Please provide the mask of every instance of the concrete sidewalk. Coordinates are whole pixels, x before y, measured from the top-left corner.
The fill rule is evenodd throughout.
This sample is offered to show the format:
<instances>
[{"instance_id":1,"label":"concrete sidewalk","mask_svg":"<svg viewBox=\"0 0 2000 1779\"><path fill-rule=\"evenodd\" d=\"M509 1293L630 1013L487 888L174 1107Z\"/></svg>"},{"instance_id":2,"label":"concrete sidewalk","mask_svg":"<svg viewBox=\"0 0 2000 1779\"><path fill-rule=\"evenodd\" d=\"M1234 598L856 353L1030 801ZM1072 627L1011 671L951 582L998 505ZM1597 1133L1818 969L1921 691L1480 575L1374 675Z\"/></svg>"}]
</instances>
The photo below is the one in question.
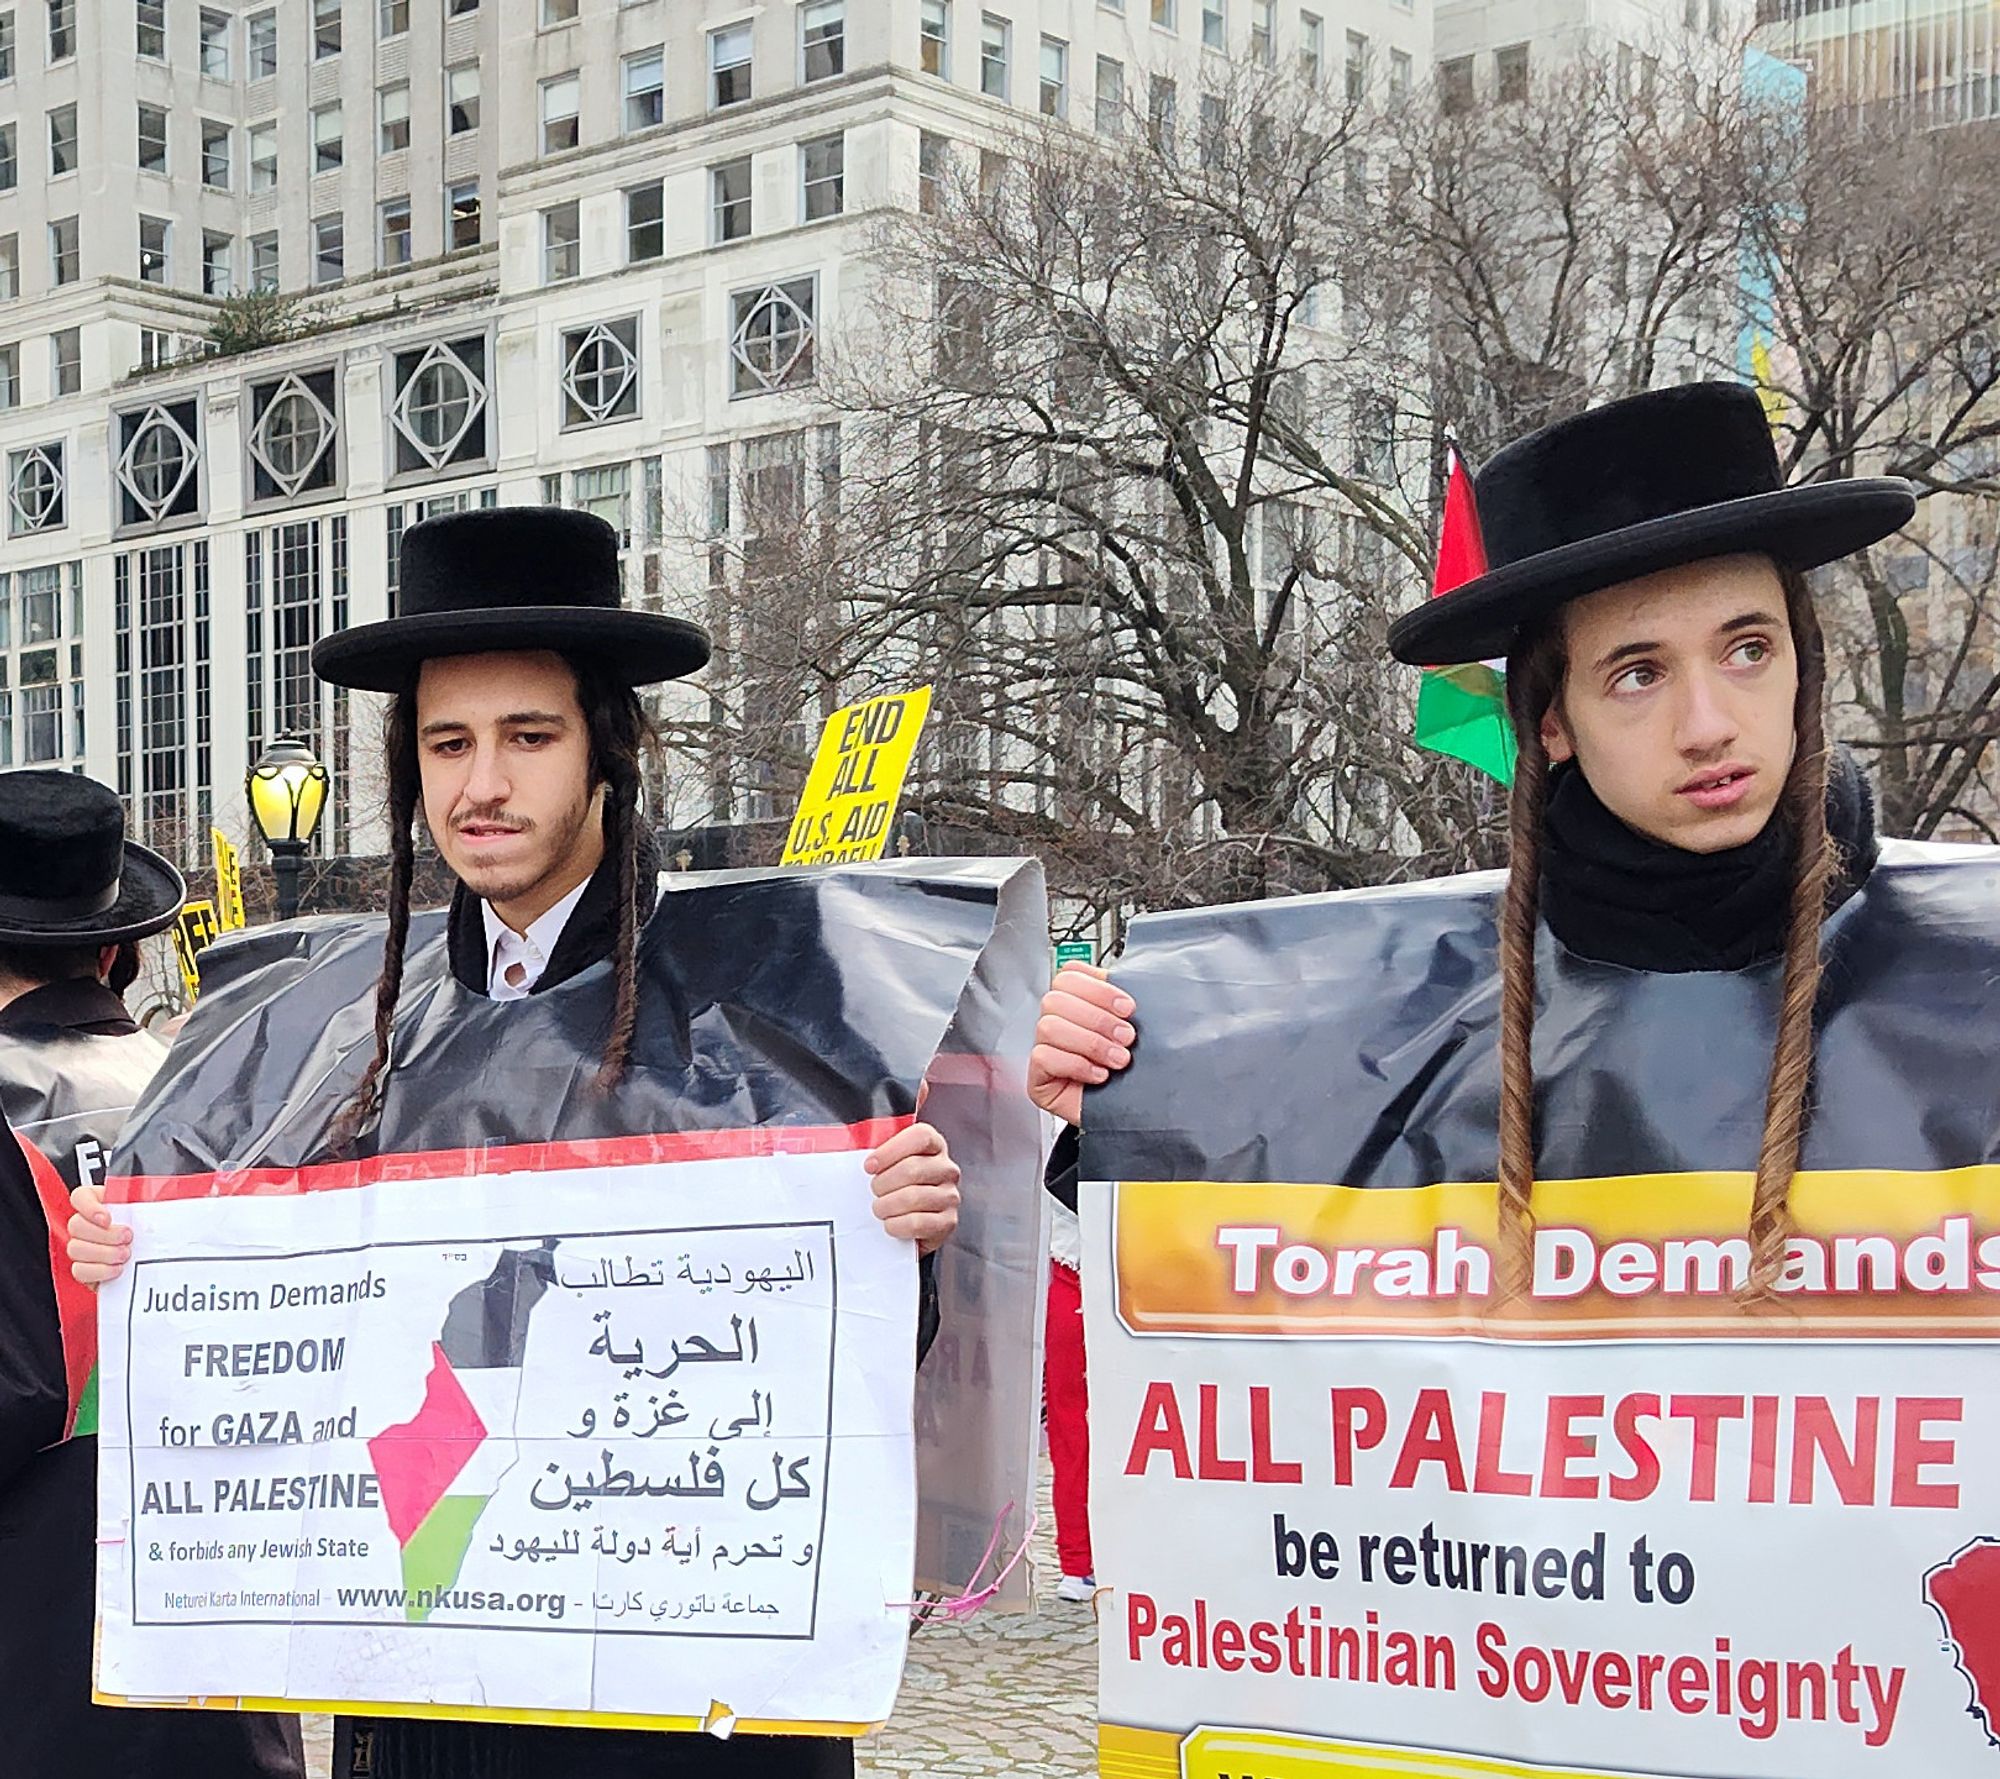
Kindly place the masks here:
<instances>
[{"instance_id":1,"label":"concrete sidewalk","mask_svg":"<svg viewBox=\"0 0 2000 1779\"><path fill-rule=\"evenodd\" d=\"M913 1636L903 1688L892 1720L882 1732L860 1743L860 1773L918 1779L947 1774L964 1779L1008 1779L1014 1775L1057 1775L1077 1779L1095 1772L1096 1635L1092 1608L1059 1602L1046 1462L1035 1551L1042 1602L1032 1613L983 1616L961 1625L932 1625ZM330 1749L330 1720L307 1719L306 1728L313 1779L325 1779Z\"/></svg>"}]
</instances>

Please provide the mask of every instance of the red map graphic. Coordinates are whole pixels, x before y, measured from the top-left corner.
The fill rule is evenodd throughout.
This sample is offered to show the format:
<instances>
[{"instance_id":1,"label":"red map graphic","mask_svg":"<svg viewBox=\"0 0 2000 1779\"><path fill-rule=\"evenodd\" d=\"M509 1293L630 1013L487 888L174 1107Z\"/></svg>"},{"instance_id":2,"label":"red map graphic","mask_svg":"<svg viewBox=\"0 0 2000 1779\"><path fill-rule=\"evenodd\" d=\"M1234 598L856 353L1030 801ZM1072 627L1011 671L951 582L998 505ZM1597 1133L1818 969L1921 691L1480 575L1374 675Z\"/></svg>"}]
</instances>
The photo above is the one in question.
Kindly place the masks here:
<instances>
[{"instance_id":1,"label":"red map graphic","mask_svg":"<svg viewBox=\"0 0 2000 1779\"><path fill-rule=\"evenodd\" d=\"M405 1546L468 1463L488 1432L438 1343L433 1342L433 1361L422 1406L410 1420L384 1429L367 1443L391 1530L399 1543Z\"/></svg>"},{"instance_id":2,"label":"red map graphic","mask_svg":"<svg viewBox=\"0 0 2000 1779\"><path fill-rule=\"evenodd\" d=\"M1949 1560L1928 1572L1924 1579L1925 1598L1941 1618L1954 1649L1956 1664L1970 1685L1972 1697L1968 1711L1979 1721L1990 1743L2000 1747L2000 1540L1980 1537L1962 1548Z\"/></svg>"}]
</instances>

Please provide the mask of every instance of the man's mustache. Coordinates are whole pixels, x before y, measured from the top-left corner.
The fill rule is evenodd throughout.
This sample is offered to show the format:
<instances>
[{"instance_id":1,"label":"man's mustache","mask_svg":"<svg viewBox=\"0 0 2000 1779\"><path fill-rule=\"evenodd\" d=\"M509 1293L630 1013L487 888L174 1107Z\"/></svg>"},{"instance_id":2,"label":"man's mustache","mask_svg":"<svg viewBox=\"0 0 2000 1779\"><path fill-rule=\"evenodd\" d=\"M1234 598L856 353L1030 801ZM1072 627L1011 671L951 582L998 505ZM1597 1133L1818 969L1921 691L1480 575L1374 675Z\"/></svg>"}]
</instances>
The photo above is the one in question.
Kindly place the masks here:
<instances>
[{"instance_id":1,"label":"man's mustache","mask_svg":"<svg viewBox=\"0 0 2000 1779\"><path fill-rule=\"evenodd\" d=\"M502 828L517 833L531 832L536 824L525 818L514 817L501 807L471 810L453 819L451 831L458 832L473 825Z\"/></svg>"}]
</instances>

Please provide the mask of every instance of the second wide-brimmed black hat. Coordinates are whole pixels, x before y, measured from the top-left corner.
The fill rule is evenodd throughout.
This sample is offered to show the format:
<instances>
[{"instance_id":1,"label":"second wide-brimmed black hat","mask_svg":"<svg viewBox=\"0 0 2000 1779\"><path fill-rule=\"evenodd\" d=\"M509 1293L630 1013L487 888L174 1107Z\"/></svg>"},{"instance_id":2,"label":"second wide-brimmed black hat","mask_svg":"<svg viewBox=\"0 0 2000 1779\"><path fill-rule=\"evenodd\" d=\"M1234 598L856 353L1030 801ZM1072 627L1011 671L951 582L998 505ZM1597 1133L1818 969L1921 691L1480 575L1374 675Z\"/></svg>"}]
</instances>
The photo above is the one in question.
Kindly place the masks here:
<instances>
[{"instance_id":1,"label":"second wide-brimmed black hat","mask_svg":"<svg viewBox=\"0 0 2000 1779\"><path fill-rule=\"evenodd\" d=\"M1489 567L1486 573L1398 618L1388 632L1391 653L1406 664L1444 666L1504 657L1520 629L1587 593L1692 562L1734 554L1762 554L1787 567L1806 570L1860 550L1901 528L1915 512L1911 487L1898 479L1854 479L1784 486L1767 414L1755 390L1730 383L1695 383L1644 393L1551 424L1502 448L1473 477L1474 498Z\"/></svg>"},{"instance_id":2,"label":"second wide-brimmed black hat","mask_svg":"<svg viewBox=\"0 0 2000 1779\"><path fill-rule=\"evenodd\" d=\"M81 775L46 768L0 772L0 945L42 947L110 946L160 931L173 922L185 901L186 887L179 871L159 853L126 838L124 804L109 787Z\"/></svg>"},{"instance_id":3,"label":"second wide-brimmed black hat","mask_svg":"<svg viewBox=\"0 0 2000 1779\"><path fill-rule=\"evenodd\" d=\"M559 507L499 507L445 515L413 525L403 536L399 560L400 610L389 619L330 634L314 646L311 665L322 680L359 689L397 693L412 684L422 661L440 656L542 650L590 658L633 687L684 676L705 665L710 653L709 635L693 622L623 607L617 533L596 515Z\"/></svg>"}]
</instances>

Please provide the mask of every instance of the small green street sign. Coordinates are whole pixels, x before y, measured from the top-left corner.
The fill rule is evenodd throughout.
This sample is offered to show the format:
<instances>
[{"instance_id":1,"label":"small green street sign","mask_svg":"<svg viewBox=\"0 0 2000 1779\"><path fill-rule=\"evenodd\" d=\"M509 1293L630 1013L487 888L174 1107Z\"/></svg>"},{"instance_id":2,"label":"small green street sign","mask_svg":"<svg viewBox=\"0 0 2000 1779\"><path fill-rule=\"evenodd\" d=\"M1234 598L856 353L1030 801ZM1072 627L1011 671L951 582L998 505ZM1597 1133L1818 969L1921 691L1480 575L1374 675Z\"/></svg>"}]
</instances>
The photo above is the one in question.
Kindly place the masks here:
<instances>
[{"instance_id":1,"label":"small green street sign","mask_svg":"<svg viewBox=\"0 0 2000 1779\"><path fill-rule=\"evenodd\" d=\"M1071 940L1056 943L1054 947L1054 962L1058 970L1066 964L1077 963L1092 965L1096 960L1096 947L1093 940Z\"/></svg>"}]
</instances>

